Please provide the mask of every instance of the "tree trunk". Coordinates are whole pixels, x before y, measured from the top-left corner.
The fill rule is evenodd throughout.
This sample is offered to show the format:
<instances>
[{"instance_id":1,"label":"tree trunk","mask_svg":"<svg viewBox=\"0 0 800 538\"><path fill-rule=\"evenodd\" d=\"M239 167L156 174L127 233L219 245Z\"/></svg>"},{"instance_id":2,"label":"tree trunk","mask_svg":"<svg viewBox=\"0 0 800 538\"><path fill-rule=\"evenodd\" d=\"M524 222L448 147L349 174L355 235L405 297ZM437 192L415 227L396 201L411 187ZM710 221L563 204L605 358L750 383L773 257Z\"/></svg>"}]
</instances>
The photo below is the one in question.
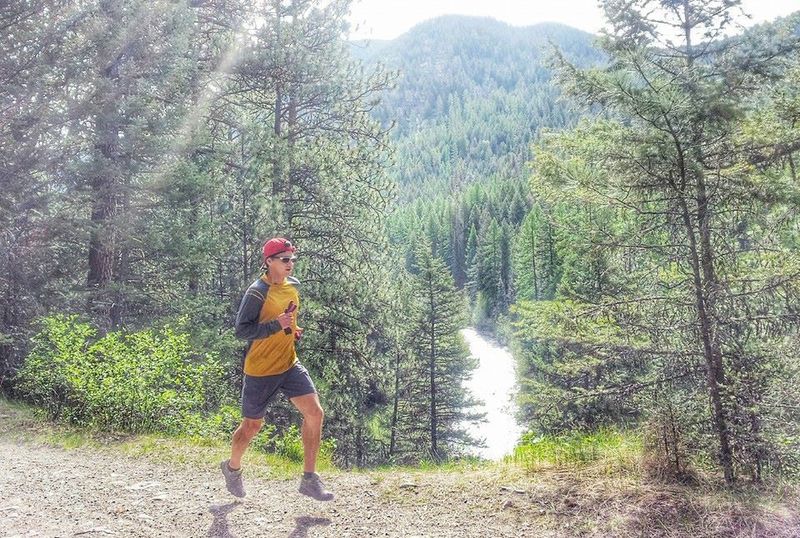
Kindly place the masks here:
<instances>
[{"instance_id":1,"label":"tree trunk","mask_svg":"<svg viewBox=\"0 0 800 538\"><path fill-rule=\"evenodd\" d=\"M456 287L462 289L466 281L466 273L464 265L465 257L465 227L463 218L460 209L456 206L453 212L453 217L451 234L452 254L452 272ZM454 190L451 192L458 192Z\"/></svg>"},{"instance_id":2,"label":"tree trunk","mask_svg":"<svg viewBox=\"0 0 800 538\"><path fill-rule=\"evenodd\" d=\"M536 244L535 231L530 237L531 256L533 292L533 299L536 300L540 299L539 293L537 272L536 255Z\"/></svg>"},{"instance_id":3,"label":"tree trunk","mask_svg":"<svg viewBox=\"0 0 800 538\"><path fill-rule=\"evenodd\" d=\"M19 326L19 322L16 310L16 299L17 279L12 267L8 267L10 277L7 282L3 306L3 311L2 332L0 332L0 337L5 337L0 340L0 387L3 386L6 376L12 373L16 365L16 358L14 353L14 349L12 344L13 340L6 340L6 338L13 338L12 336ZM9 245L9 263L15 263L15 261Z\"/></svg>"},{"instance_id":4,"label":"tree trunk","mask_svg":"<svg viewBox=\"0 0 800 538\"><path fill-rule=\"evenodd\" d=\"M116 252L116 220L118 212L118 198L121 181L119 170L128 170L120 161L120 153L119 149L121 128L119 112L120 102L124 100L124 89L120 87L120 70L126 56L121 52L102 71L103 87L108 88L101 96L94 124L95 148L99 153L97 166L90 181L92 207L90 220L91 228L89 246L87 283L89 290L87 308L95 317L102 329L115 326L116 322L113 307L114 298L109 294L109 286L113 279L114 263ZM113 20L117 15L112 7L106 5L104 15Z\"/></svg>"},{"instance_id":5,"label":"tree trunk","mask_svg":"<svg viewBox=\"0 0 800 538\"><path fill-rule=\"evenodd\" d=\"M356 450L355 460L356 466L360 468L364 466L365 453L364 449L364 445L363 426L358 426L356 432L355 440Z\"/></svg>"},{"instance_id":6,"label":"tree trunk","mask_svg":"<svg viewBox=\"0 0 800 538\"><path fill-rule=\"evenodd\" d=\"M436 398L437 392L435 367L436 359L436 337L435 333L436 329L435 312L435 299L433 295L433 283L429 282L429 288L430 292L429 303L431 309L430 344L429 366L430 384L430 426L431 454L434 460L439 460L439 454L437 442L437 428L438 430L436 407Z\"/></svg>"},{"instance_id":7,"label":"tree trunk","mask_svg":"<svg viewBox=\"0 0 800 538\"><path fill-rule=\"evenodd\" d=\"M293 178L295 177L297 171L294 157L295 149L295 135L297 128L297 121L298 105L296 96L298 92L297 88L292 88L291 92L288 99L287 112L286 139L285 172L282 185L283 189L282 193L285 199L283 206L283 223L291 229L293 229L296 214L300 208L298 207L296 202L292 201L291 191Z\"/></svg>"},{"instance_id":8,"label":"tree trunk","mask_svg":"<svg viewBox=\"0 0 800 538\"><path fill-rule=\"evenodd\" d=\"M555 251L555 241L553 228L548 218L547 228L548 232L548 245L549 261L548 274L549 282L552 283L555 279L556 256Z\"/></svg>"},{"instance_id":9,"label":"tree trunk","mask_svg":"<svg viewBox=\"0 0 800 538\"><path fill-rule=\"evenodd\" d=\"M280 142L283 135L283 127L282 123L284 92L282 80L275 80L275 100L273 112L274 116L273 131L276 142L273 157L273 167L272 192L273 196L284 194L284 171L282 149ZM281 47L282 32L282 18L281 1L273 2L273 6L275 10L275 42L278 47Z\"/></svg>"},{"instance_id":10,"label":"tree trunk","mask_svg":"<svg viewBox=\"0 0 800 538\"><path fill-rule=\"evenodd\" d=\"M273 158L272 196L280 195L284 192L283 185L284 181L283 176L283 161L281 153L282 149L278 142L281 140L283 130L282 127L282 107L281 102L283 99L283 91L279 82L276 86L276 92L274 110L274 119L273 132L275 136L276 143Z\"/></svg>"},{"instance_id":11,"label":"tree trunk","mask_svg":"<svg viewBox=\"0 0 800 538\"><path fill-rule=\"evenodd\" d=\"M114 221L116 214L115 179L109 176L97 177L91 182L92 208L90 220L91 226L89 245L87 284L89 288L89 293L87 303L87 310L94 315L100 325L107 328L114 325L112 318L112 299L109 295L108 289L113 277L113 269L115 253L114 245L115 241ZM101 150L104 157L109 158L112 151L107 144L103 144Z\"/></svg>"},{"instance_id":12,"label":"tree trunk","mask_svg":"<svg viewBox=\"0 0 800 538\"><path fill-rule=\"evenodd\" d=\"M714 268L714 257L711 243L710 218L704 173L698 172L695 183L695 199L697 206L697 223L700 239L699 247L685 198L681 197L682 215L689 241L697 312L707 372L707 383L712 406L713 425L720 444L720 462L722 466L726 483L731 484L735 479L728 421L722 399L722 388L725 383L722 355L717 332L715 317L716 296L719 287ZM685 51L687 67L691 69L694 64L694 54L692 32L697 23L688 0L683 0ZM700 146L702 138L699 127L696 123L693 127L693 141L692 150L698 163L703 162Z\"/></svg>"},{"instance_id":13,"label":"tree trunk","mask_svg":"<svg viewBox=\"0 0 800 538\"><path fill-rule=\"evenodd\" d=\"M394 456L396 449L398 418L400 391L400 369L401 355L399 350L396 346L395 366L394 393L392 414L390 428L390 443L389 452L390 456Z\"/></svg>"},{"instance_id":14,"label":"tree trunk","mask_svg":"<svg viewBox=\"0 0 800 538\"><path fill-rule=\"evenodd\" d=\"M193 253L197 251L197 239L199 236L199 204L198 196L193 196L189 201L190 206L188 218L188 229L187 238L190 244L189 251ZM190 267L189 270L187 287L192 297L197 296L200 287L199 282L199 271L197 267Z\"/></svg>"},{"instance_id":15,"label":"tree trunk","mask_svg":"<svg viewBox=\"0 0 800 538\"><path fill-rule=\"evenodd\" d=\"M703 353L706 362L707 384L712 407L712 419L720 450L719 455L726 483L732 483L735 479L729 431L721 393L724 380L720 350L712 314L708 309L709 301L708 285L714 286L713 281L706 281L704 286L703 278L715 278L713 268L707 265L711 263L710 252L706 251L702 254L703 262L698 251L696 236L685 200L681 199L682 217L690 245L690 254L693 273L693 287ZM701 235L703 228L709 229L707 224L700 224ZM704 243L709 238L703 238ZM709 306L713 307L713 300ZM704 211L702 217L706 217Z\"/></svg>"}]
</instances>

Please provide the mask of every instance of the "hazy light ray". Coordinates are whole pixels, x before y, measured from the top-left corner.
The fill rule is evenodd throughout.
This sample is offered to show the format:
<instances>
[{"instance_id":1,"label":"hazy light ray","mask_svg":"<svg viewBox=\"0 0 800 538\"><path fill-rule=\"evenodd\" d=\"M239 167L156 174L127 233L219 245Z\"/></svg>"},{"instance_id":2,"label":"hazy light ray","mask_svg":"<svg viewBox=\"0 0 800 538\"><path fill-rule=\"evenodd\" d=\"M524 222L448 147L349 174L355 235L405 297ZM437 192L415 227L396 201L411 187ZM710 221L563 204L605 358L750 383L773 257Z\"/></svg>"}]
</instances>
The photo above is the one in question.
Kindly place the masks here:
<instances>
[{"instance_id":1,"label":"hazy light ray","mask_svg":"<svg viewBox=\"0 0 800 538\"><path fill-rule=\"evenodd\" d=\"M155 166L152 180L154 184L158 184L171 174L175 168L181 163L180 155L189 145L192 139L192 134L195 130L204 120L212 102L217 94L224 90L227 77L240 59L246 35L243 31L246 22L242 22L234 31L234 37L215 68L209 74L208 80L203 81L204 86L194 104L187 109L181 122L176 129L172 142L168 147L160 164Z\"/></svg>"}]
</instances>

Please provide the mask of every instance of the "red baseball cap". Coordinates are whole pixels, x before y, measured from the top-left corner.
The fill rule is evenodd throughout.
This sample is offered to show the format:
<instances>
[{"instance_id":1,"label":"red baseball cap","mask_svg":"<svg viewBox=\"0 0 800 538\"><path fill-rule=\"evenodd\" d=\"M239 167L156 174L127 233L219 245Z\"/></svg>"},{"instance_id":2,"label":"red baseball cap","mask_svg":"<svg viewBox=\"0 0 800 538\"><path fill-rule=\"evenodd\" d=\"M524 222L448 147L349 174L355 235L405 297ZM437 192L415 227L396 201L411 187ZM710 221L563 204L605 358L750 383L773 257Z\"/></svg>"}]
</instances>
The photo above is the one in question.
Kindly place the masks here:
<instances>
[{"instance_id":1,"label":"red baseball cap","mask_svg":"<svg viewBox=\"0 0 800 538\"><path fill-rule=\"evenodd\" d=\"M263 258L264 260L277 254L284 252L295 252L296 248L290 241L284 238L279 237L273 238L265 242L262 249Z\"/></svg>"}]
</instances>

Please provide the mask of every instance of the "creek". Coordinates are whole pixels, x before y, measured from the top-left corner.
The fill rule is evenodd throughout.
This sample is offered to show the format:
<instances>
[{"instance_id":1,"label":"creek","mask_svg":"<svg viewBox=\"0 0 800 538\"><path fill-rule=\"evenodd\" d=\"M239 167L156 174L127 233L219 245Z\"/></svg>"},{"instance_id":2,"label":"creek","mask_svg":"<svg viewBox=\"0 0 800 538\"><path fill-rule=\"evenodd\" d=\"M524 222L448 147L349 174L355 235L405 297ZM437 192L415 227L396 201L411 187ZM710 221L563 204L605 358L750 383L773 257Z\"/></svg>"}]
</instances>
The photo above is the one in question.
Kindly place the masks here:
<instances>
[{"instance_id":1,"label":"creek","mask_svg":"<svg viewBox=\"0 0 800 538\"><path fill-rule=\"evenodd\" d=\"M522 429L515 419L516 407L515 400L516 390L515 360L507 348L487 339L471 327L461 331L472 355L478 359L479 363L472 376L464 385L473 397L481 402L481 406L475 407L477 411L486 413L485 421L473 424L469 423L465 425L468 432L477 439L482 439L486 446L474 448L471 453L484 459L497 461L512 453L522 433Z\"/></svg>"}]
</instances>

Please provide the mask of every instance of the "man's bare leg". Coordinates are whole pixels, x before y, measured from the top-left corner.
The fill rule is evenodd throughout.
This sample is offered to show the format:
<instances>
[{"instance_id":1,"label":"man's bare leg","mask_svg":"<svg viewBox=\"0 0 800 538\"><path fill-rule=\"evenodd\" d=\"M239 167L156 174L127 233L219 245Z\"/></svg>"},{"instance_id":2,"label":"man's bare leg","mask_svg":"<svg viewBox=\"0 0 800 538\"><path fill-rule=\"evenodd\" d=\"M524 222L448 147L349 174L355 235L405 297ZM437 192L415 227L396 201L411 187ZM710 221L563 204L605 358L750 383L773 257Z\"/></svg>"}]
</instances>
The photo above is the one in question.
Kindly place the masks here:
<instances>
[{"instance_id":1,"label":"man's bare leg","mask_svg":"<svg viewBox=\"0 0 800 538\"><path fill-rule=\"evenodd\" d=\"M229 465L232 470L237 470L241 468L241 460L249 445L252 440L259 432L263 424L263 420L259 419L243 418L242 422L233 435L231 450L231 457L229 461Z\"/></svg>"},{"instance_id":2,"label":"man's bare leg","mask_svg":"<svg viewBox=\"0 0 800 538\"><path fill-rule=\"evenodd\" d=\"M315 470L321 441L321 435L324 413L320 404L317 394L313 393L290 399L303 416L303 422L301 430L304 452L304 474L299 487L299 492L321 501L331 501L335 496L326 490Z\"/></svg>"},{"instance_id":3,"label":"man's bare leg","mask_svg":"<svg viewBox=\"0 0 800 538\"><path fill-rule=\"evenodd\" d=\"M241 468L241 460L251 441L257 434L263 424L263 420L257 419L244 418L240 425L234 433L231 448L231 459L221 462L220 468L226 481L226 487L231 494L240 498L245 496L245 491L243 486Z\"/></svg>"},{"instance_id":4,"label":"man's bare leg","mask_svg":"<svg viewBox=\"0 0 800 538\"><path fill-rule=\"evenodd\" d=\"M311 473L316 472L316 463L320 446L321 440L322 425L324 417L324 413L316 393L308 394L290 399L303 416L301 431L304 453L304 471Z\"/></svg>"}]
</instances>

